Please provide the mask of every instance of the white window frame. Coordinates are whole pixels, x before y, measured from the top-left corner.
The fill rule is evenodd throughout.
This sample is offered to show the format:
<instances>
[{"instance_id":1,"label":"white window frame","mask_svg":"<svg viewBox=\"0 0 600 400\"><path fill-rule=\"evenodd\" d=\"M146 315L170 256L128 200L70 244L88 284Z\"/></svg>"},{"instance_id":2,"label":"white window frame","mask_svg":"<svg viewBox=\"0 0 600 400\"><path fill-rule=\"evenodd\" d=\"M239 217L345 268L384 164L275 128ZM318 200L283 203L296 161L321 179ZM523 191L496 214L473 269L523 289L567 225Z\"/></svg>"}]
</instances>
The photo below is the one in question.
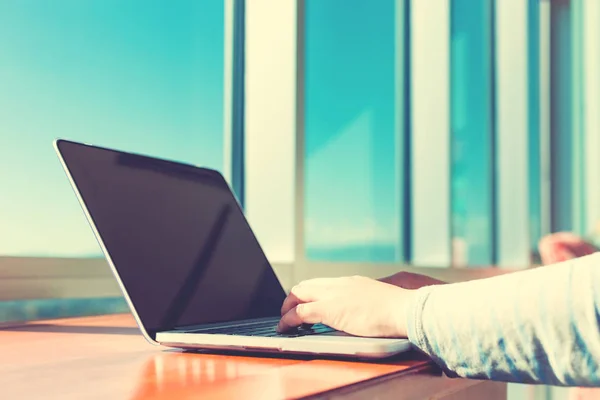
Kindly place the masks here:
<instances>
[{"instance_id":1,"label":"white window frame","mask_svg":"<svg viewBox=\"0 0 600 400\"><path fill-rule=\"evenodd\" d=\"M551 145L550 141L551 133L551 117L550 86L551 82L550 75L551 56L550 53L551 45L550 41L551 37L550 27L551 15L551 4L550 0L542 0L539 4L539 66L540 70L539 77L540 81L539 86L540 114L539 118L540 138L540 168L541 202L540 206L541 212L540 229L542 236L551 232L551 163L550 157L551 151Z\"/></svg>"},{"instance_id":2,"label":"white window frame","mask_svg":"<svg viewBox=\"0 0 600 400\"><path fill-rule=\"evenodd\" d=\"M529 180L528 157L529 148L528 66L528 41L523 39L528 36L528 2L521 0L503 0L495 2L496 8L496 135L497 185L496 197L497 211L497 263L502 266L519 265L529 265L531 248L529 230Z\"/></svg>"},{"instance_id":3,"label":"white window frame","mask_svg":"<svg viewBox=\"0 0 600 400\"><path fill-rule=\"evenodd\" d=\"M450 116L450 0L423 1L410 0L410 40L411 146L411 260L415 265L433 267L449 267L452 263L451 203Z\"/></svg>"},{"instance_id":4,"label":"white window frame","mask_svg":"<svg viewBox=\"0 0 600 400\"><path fill-rule=\"evenodd\" d=\"M584 58L582 69L584 86L583 103L583 129L585 133L585 156L585 172L584 176L585 198L585 218L583 230L587 233L598 231L600 218L600 168L600 114L598 110L600 106L600 78L598 74L600 70L600 48L597 43L600 36L600 1L582 1L583 34L582 53Z\"/></svg>"}]
</instances>

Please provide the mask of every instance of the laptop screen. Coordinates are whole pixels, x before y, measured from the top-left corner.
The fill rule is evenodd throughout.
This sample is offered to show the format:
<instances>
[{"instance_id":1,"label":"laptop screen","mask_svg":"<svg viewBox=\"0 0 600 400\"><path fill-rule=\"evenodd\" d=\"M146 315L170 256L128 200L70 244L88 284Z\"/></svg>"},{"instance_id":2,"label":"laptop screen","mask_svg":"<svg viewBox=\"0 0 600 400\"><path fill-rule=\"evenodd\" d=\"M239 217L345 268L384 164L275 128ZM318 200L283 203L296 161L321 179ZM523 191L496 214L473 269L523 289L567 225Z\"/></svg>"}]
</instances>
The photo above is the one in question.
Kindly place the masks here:
<instances>
[{"instance_id":1,"label":"laptop screen","mask_svg":"<svg viewBox=\"0 0 600 400\"><path fill-rule=\"evenodd\" d=\"M215 171L162 160L64 141L59 141L57 146L116 270L145 329L154 338L155 332L186 326L265 317L278 316L285 294L262 250L222 175Z\"/></svg>"}]
</instances>

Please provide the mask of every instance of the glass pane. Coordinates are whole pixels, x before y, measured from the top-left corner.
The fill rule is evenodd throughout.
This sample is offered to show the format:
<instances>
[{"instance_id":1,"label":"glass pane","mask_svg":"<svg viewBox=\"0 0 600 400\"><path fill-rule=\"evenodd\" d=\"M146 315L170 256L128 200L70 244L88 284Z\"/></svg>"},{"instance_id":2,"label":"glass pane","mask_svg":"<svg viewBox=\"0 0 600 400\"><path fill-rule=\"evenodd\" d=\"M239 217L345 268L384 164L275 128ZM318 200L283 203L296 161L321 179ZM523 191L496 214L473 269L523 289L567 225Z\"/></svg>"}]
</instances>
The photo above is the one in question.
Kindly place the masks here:
<instances>
[{"instance_id":1,"label":"glass pane","mask_svg":"<svg viewBox=\"0 0 600 400\"><path fill-rule=\"evenodd\" d=\"M396 108L396 12L394 0L371 2L354 2L350 8L345 0L306 0L305 75L305 243L307 256L310 260L391 262L400 258L401 210L398 206L400 191L398 184L402 176L399 160Z\"/></svg>"},{"instance_id":2,"label":"glass pane","mask_svg":"<svg viewBox=\"0 0 600 400\"><path fill-rule=\"evenodd\" d=\"M458 265L488 265L492 263L493 240L493 221L492 198L493 170L492 145L493 141L492 90L492 1L452 0L451 5L451 123L452 171L451 188L453 253L454 263Z\"/></svg>"},{"instance_id":3,"label":"glass pane","mask_svg":"<svg viewBox=\"0 0 600 400\"><path fill-rule=\"evenodd\" d=\"M552 149L550 162L552 182L551 188L552 192L551 219L552 231L571 231L575 230L574 210L577 205L574 201L575 185L574 156L576 152L573 146L572 78L573 74L572 23L573 17L570 5L566 2L555 2L551 7L551 71L551 143Z\"/></svg>"},{"instance_id":4,"label":"glass pane","mask_svg":"<svg viewBox=\"0 0 600 400\"><path fill-rule=\"evenodd\" d=\"M55 1L26 0L0 2L0 122L0 181L3 185L0 200L0 254L20 256L59 256L82 257L100 255L99 250L52 148L52 139L61 137L218 168L222 168L223 70L223 2L219 0L178 2L131 0Z\"/></svg>"}]
</instances>

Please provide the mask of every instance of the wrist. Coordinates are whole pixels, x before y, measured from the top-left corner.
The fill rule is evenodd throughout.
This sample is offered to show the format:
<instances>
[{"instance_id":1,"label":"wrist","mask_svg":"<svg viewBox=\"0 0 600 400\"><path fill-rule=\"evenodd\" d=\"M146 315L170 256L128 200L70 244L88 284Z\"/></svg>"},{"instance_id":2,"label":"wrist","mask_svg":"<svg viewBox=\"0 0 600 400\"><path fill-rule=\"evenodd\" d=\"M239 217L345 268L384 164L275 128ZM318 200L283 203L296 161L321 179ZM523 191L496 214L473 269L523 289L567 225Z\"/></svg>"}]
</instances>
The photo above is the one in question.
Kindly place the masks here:
<instances>
[{"instance_id":1,"label":"wrist","mask_svg":"<svg viewBox=\"0 0 600 400\"><path fill-rule=\"evenodd\" d=\"M423 321L423 314L428 297L432 292L436 290L437 285L433 285L431 286L423 287L412 291L410 298L406 303L405 318L406 336L412 344L420 348L422 346L424 338Z\"/></svg>"},{"instance_id":2,"label":"wrist","mask_svg":"<svg viewBox=\"0 0 600 400\"><path fill-rule=\"evenodd\" d=\"M411 314L413 311L413 306L418 290L406 289L399 289L399 301L395 302L396 306L396 328L397 336L399 337L408 338L409 328L408 324L412 321Z\"/></svg>"}]
</instances>

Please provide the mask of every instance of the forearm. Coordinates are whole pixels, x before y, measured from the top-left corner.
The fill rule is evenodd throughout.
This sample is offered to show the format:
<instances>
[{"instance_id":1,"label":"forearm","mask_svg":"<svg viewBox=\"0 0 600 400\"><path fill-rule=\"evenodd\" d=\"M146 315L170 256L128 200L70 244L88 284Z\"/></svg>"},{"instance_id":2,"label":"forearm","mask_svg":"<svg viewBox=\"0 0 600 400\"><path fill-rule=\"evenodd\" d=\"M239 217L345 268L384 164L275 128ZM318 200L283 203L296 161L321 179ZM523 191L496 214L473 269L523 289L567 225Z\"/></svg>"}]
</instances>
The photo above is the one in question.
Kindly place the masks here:
<instances>
[{"instance_id":1,"label":"forearm","mask_svg":"<svg viewBox=\"0 0 600 400\"><path fill-rule=\"evenodd\" d=\"M436 360L450 375L472 378L482 378L506 381L577 386L600 386L600 334L599 329L600 309L600 253L561 264L472 282L427 287L417 290L408 315L408 336L413 344Z\"/></svg>"}]
</instances>

